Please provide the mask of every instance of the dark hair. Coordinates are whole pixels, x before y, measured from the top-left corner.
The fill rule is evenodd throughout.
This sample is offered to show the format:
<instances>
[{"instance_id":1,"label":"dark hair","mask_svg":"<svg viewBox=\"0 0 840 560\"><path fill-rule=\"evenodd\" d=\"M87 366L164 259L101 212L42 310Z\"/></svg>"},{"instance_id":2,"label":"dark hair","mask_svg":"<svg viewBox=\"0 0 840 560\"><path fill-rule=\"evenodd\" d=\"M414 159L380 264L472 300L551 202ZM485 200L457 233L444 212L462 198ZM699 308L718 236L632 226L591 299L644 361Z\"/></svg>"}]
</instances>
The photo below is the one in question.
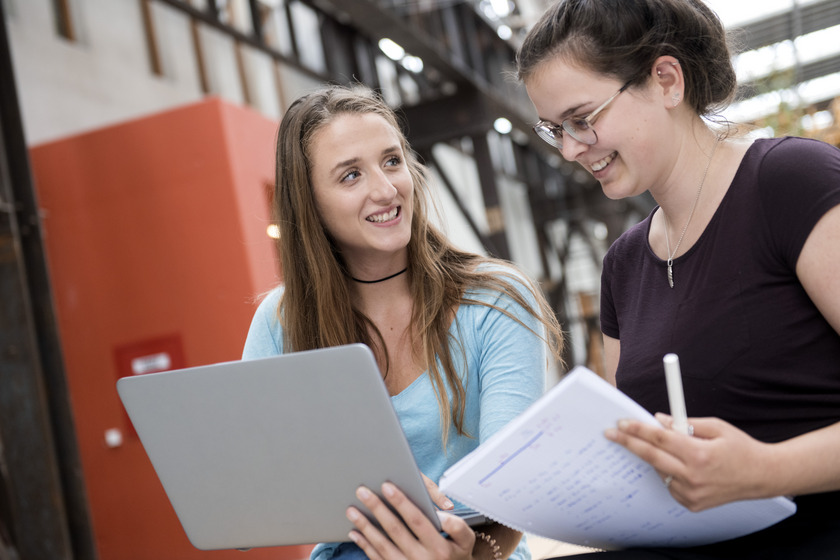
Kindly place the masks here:
<instances>
[{"instance_id":1,"label":"dark hair","mask_svg":"<svg viewBox=\"0 0 840 560\"><path fill-rule=\"evenodd\" d=\"M681 65L685 82L685 100L701 116L713 115L728 105L735 95L737 84L726 33L717 15L700 0L561 0L548 9L527 35L516 56L518 78L526 82L544 61L560 56L575 64L601 74L613 76L622 83L641 84L648 79L654 61L663 54L675 57Z\"/></svg>"},{"instance_id":2,"label":"dark hair","mask_svg":"<svg viewBox=\"0 0 840 560\"><path fill-rule=\"evenodd\" d=\"M413 305L411 327L420 343L418 360L425 363L438 399L445 448L450 426L454 425L459 434L464 434L465 389L457 374L452 349L464 351L457 339L450 334L454 313L460 305L487 305L519 321L511 312L493 303L487 303L468 295L468 289L486 289L503 293L541 321L545 333L535 333L545 339L558 362L562 360L563 334L557 319L538 287L508 263L456 249L430 221L430 187L426 171L408 144L396 113L370 88L359 86L325 86L296 100L283 117L278 132L276 151L276 175L273 209L280 231L278 245L282 266L284 290L278 309L283 332L284 351L299 351L359 342L383 349L386 375L389 359L382 335L370 319L354 306L348 285L349 280L342 255L321 222L316 206L311 184L313 135L341 115L375 114L384 118L397 133L414 186L411 237L408 246L408 267ZM477 268L480 263L497 263L502 270L491 271ZM518 289L522 283L536 302L532 306Z\"/></svg>"}]
</instances>

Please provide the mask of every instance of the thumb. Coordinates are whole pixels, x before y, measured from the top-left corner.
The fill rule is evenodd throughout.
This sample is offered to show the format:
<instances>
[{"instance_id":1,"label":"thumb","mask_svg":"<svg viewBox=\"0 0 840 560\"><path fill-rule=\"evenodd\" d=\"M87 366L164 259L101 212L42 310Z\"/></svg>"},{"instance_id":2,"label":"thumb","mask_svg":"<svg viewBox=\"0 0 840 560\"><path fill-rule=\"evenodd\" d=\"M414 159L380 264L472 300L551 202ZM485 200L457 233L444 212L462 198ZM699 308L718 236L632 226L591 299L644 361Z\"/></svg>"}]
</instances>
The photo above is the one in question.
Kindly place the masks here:
<instances>
[{"instance_id":1,"label":"thumb","mask_svg":"<svg viewBox=\"0 0 840 560\"><path fill-rule=\"evenodd\" d=\"M454 508L454 504L449 499L430 478L421 473L426 489L435 505L444 510L449 510Z\"/></svg>"},{"instance_id":2,"label":"thumb","mask_svg":"<svg viewBox=\"0 0 840 560\"><path fill-rule=\"evenodd\" d=\"M475 544L476 535L463 519L457 516L444 512L438 512L437 514L440 520L442 529L460 550L471 552Z\"/></svg>"},{"instance_id":3,"label":"thumb","mask_svg":"<svg viewBox=\"0 0 840 560\"><path fill-rule=\"evenodd\" d=\"M673 419L671 415L661 412L656 412L654 416L655 416L656 420L660 422L661 425L667 429L671 428L673 424Z\"/></svg>"}]
</instances>

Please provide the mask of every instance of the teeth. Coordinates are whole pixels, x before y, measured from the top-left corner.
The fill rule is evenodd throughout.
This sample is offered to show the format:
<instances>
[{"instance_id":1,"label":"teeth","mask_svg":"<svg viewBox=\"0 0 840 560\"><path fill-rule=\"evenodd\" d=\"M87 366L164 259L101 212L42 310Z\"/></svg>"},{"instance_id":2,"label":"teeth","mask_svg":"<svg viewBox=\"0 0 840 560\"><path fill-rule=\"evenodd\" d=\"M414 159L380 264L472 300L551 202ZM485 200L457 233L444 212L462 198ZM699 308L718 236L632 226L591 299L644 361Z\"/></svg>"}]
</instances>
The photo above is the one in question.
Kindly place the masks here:
<instances>
[{"instance_id":1,"label":"teeth","mask_svg":"<svg viewBox=\"0 0 840 560\"><path fill-rule=\"evenodd\" d=\"M381 214L369 216L367 219L367 221L378 223L386 222L392 220L396 217L398 213L399 207L396 207L389 212Z\"/></svg>"},{"instance_id":2,"label":"teeth","mask_svg":"<svg viewBox=\"0 0 840 560\"><path fill-rule=\"evenodd\" d=\"M601 170L607 166L614 158L617 154L615 152L597 162L591 163L591 169L596 172Z\"/></svg>"}]
</instances>

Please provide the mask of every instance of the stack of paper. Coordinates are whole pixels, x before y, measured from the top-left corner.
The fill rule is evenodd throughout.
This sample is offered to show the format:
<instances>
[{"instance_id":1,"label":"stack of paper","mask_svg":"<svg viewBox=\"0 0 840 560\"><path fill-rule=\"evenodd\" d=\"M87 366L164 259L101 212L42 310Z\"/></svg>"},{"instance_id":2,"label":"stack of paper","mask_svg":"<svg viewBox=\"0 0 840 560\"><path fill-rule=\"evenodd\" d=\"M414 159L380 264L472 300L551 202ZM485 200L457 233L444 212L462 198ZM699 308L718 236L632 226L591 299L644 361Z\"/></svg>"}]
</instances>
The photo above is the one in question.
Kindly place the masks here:
<instances>
[{"instance_id":1,"label":"stack of paper","mask_svg":"<svg viewBox=\"0 0 840 560\"><path fill-rule=\"evenodd\" d=\"M446 471L440 482L441 489L449 496L512 528L547 538L590 547L613 549L635 546L690 546L721 541L761 530L793 514L797 508L792 501L782 497L762 500L735 502L694 514L675 501L654 469L629 451L605 438L603 432L624 417L659 425L654 417L626 395L586 368L577 367L521 415L484 444Z\"/></svg>"}]
</instances>

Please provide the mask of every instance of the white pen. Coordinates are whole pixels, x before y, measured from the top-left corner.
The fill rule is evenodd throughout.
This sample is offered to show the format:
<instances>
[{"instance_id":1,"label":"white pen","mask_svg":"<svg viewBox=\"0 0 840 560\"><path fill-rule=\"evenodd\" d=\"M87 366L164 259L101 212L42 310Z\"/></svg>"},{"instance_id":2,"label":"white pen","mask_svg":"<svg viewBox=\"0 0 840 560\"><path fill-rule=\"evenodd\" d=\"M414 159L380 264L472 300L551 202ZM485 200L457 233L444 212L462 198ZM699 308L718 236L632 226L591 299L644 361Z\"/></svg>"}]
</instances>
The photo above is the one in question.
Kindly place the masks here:
<instances>
[{"instance_id":1,"label":"white pen","mask_svg":"<svg viewBox=\"0 0 840 560\"><path fill-rule=\"evenodd\" d=\"M667 389L673 423L673 429L685 434L689 435L689 427L681 377L681 373L678 356L672 352L663 356Z\"/></svg>"}]
</instances>

